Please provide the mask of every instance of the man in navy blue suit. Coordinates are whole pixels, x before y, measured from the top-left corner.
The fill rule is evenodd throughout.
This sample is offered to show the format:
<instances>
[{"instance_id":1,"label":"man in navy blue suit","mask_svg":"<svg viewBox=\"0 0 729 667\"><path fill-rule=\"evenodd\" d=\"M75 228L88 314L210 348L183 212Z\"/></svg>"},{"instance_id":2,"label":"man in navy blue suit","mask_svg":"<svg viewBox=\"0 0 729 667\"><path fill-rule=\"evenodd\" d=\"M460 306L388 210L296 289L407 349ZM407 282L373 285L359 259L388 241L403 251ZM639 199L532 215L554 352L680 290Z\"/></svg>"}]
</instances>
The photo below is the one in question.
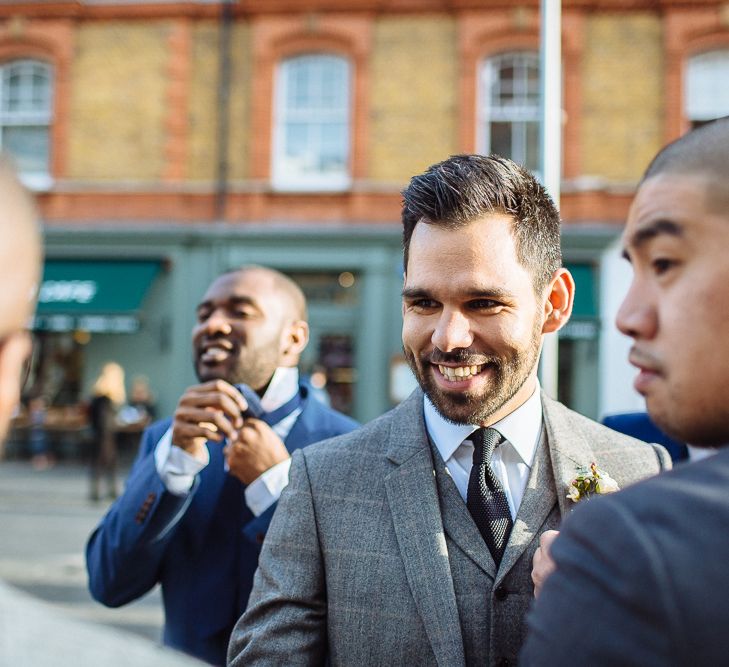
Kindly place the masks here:
<instances>
[{"instance_id":1,"label":"man in navy blue suit","mask_svg":"<svg viewBox=\"0 0 729 667\"><path fill-rule=\"evenodd\" d=\"M299 287L282 273L255 265L223 274L211 284L197 309L197 323L192 333L195 368L199 383L185 390L172 417L146 429L123 495L117 500L91 536L86 550L90 590L95 599L113 608L134 601L160 582L165 610L164 642L213 664L223 664L232 627L246 607L260 548L279 496L288 481L291 450L355 429L356 422L314 400L299 379L297 364L308 339L305 298ZM253 389L246 399L236 384L244 384Z\"/></svg>"}]
</instances>

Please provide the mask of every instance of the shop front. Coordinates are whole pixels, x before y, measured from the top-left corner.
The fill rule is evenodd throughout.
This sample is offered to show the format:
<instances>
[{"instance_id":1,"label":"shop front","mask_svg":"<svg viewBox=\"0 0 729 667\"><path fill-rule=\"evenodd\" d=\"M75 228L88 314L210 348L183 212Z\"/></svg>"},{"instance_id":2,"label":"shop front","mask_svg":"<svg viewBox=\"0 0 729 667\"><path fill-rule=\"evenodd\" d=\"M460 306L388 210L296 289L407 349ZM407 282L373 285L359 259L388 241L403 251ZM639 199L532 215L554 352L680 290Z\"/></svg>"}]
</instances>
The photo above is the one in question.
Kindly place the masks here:
<instances>
[{"instance_id":1,"label":"shop front","mask_svg":"<svg viewBox=\"0 0 729 667\"><path fill-rule=\"evenodd\" d=\"M124 348L123 339L133 338L143 327L143 301L162 268L162 260L130 260L67 258L56 259L46 259L39 292L37 310L32 324L33 338L33 352L30 373L24 389L22 407L15 420L9 455L24 457L44 450L54 457L82 457L88 434L87 408L89 396L85 393L84 374L87 369L89 345L96 339L114 336ZM120 424L120 432L128 431L133 441L139 432L135 424Z\"/></svg>"}]
</instances>

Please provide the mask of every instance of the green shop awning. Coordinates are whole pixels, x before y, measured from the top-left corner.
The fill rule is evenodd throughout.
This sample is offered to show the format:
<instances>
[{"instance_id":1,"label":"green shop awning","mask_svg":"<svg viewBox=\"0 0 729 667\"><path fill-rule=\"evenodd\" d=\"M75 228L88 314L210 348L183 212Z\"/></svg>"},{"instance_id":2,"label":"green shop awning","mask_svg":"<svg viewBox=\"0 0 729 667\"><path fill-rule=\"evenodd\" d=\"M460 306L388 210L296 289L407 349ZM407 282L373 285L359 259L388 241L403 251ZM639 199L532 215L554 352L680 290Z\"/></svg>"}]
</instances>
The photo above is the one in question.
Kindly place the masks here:
<instances>
[{"instance_id":1,"label":"green shop awning","mask_svg":"<svg viewBox=\"0 0 729 667\"><path fill-rule=\"evenodd\" d=\"M94 333L133 333L139 329L140 323L138 311L151 284L160 270L161 260L92 260L50 259L45 262L42 283L40 287L34 329L50 331L67 331L82 330Z\"/></svg>"}]
</instances>

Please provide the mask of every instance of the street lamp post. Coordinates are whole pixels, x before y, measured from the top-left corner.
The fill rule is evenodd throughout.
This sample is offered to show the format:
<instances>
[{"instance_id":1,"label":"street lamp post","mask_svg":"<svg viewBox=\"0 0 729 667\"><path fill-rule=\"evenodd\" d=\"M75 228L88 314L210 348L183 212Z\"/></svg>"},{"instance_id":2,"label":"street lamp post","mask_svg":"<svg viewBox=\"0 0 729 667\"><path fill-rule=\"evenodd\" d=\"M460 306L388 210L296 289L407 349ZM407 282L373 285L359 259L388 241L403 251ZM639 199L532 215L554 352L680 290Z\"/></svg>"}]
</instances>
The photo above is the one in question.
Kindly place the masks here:
<instances>
[{"instance_id":1,"label":"street lamp post","mask_svg":"<svg viewBox=\"0 0 729 667\"><path fill-rule=\"evenodd\" d=\"M545 187L559 208L560 204L560 194L562 155L562 77L561 54L561 0L541 0L540 45L540 66L541 134L541 173ZM545 336L540 366L540 379L543 389L556 399L558 391L558 338L556 333Z\"/></svg>"}]
</instances>

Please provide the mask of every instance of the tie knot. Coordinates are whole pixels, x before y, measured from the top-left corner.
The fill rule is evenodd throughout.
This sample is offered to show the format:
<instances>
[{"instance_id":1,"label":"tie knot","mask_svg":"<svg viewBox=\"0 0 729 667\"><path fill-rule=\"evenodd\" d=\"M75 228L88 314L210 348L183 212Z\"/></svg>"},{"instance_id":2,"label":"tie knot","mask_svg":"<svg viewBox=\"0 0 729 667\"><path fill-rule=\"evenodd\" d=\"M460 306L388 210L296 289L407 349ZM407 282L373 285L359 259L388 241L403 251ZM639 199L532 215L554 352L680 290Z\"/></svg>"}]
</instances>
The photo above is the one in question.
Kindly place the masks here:
<instances>
[{"instance_id":1,"label":"tie knot","mask_svg":"<svg viewBox=\"0 0 729 667\"><path fill-rule=\"evenodd\" d=\"M471 435L471 439L474 445L473 464L480 465L485 462L490 462L494 450L501 438L500 432L492 428L480 428Z\"/></svg>"}]
</instances>

